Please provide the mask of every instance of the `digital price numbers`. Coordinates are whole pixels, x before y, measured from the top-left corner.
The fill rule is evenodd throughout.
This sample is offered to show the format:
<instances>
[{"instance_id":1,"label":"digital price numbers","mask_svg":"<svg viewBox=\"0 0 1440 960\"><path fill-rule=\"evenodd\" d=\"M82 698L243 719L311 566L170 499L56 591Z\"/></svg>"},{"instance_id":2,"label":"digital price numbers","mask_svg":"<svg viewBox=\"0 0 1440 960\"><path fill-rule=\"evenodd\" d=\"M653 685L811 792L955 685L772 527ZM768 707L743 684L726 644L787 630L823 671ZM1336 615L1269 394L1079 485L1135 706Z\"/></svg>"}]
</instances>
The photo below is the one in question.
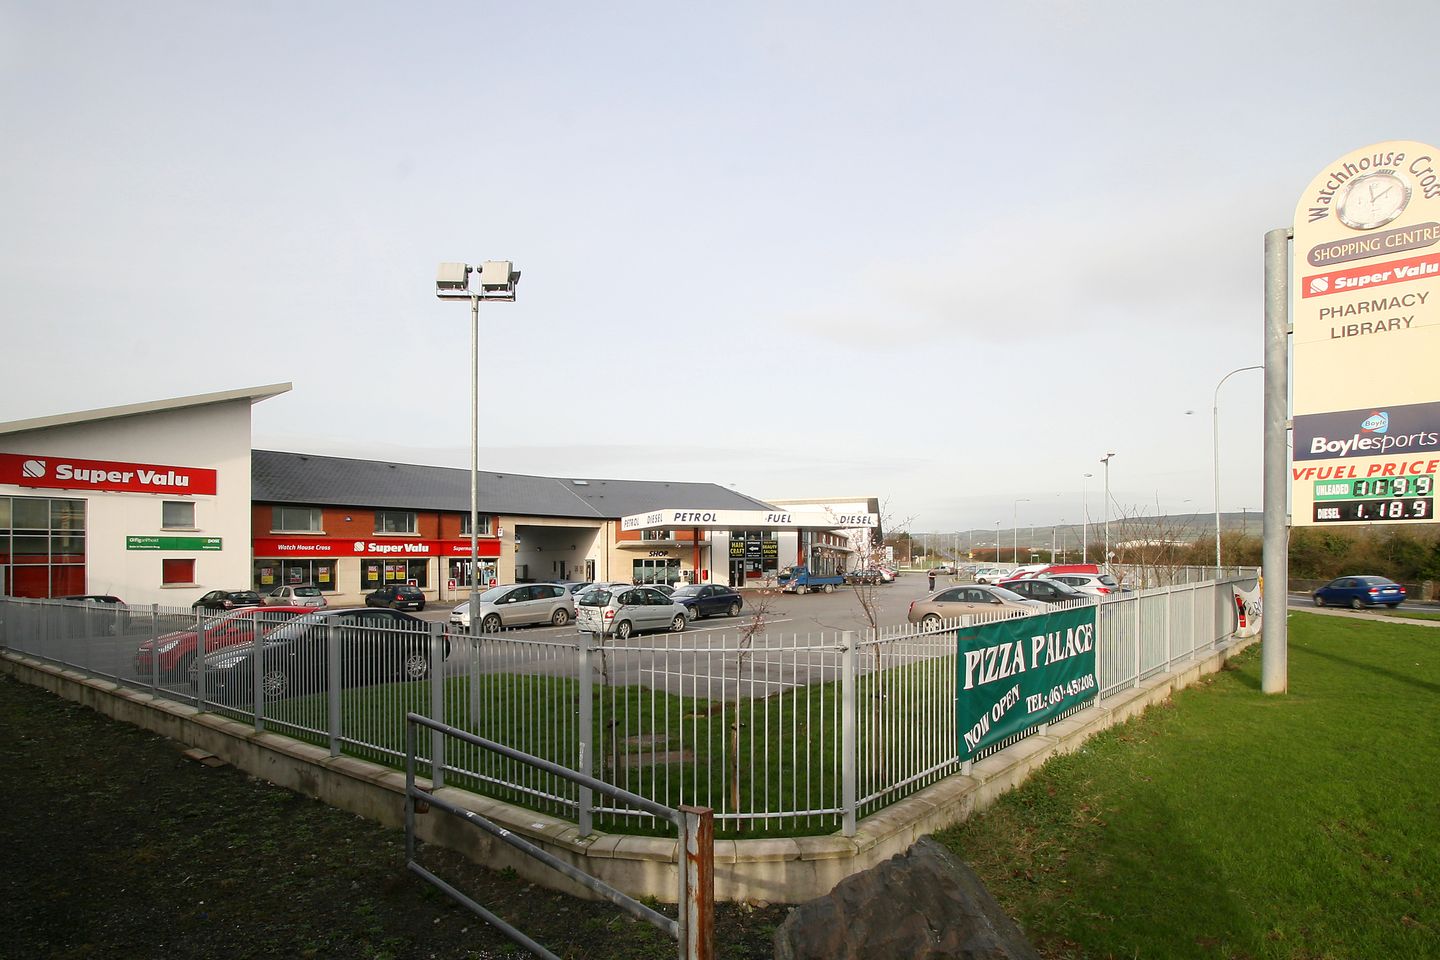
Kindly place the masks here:
<instances>
[{"instance_id":1,"label":"digital price numbers","mask_svg":"<svg viewBox=\"0 0 1440 960\"><path fill-rule=\"evenodd\" d=\"M1431 520L1434 512L1435 474L1416 476L1373 477L1363 479L1314 481L1314 522L1333 522Z\"/></svg>"}]
</instances>

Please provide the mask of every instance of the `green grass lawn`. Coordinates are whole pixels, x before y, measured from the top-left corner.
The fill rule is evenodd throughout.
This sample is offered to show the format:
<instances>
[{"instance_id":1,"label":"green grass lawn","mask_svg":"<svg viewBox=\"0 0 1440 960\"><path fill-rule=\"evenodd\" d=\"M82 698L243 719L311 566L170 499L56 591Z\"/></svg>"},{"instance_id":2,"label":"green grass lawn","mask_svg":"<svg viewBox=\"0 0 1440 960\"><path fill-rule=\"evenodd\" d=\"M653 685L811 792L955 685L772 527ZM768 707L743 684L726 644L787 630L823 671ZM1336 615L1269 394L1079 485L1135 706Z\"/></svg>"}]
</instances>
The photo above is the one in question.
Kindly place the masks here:
<instances>
[{"instance_id":1,"label":"green grass lawn","mask_svg":"<svg viewBox=\"0 0 1440 960\"><path fill-rule=\"evenodd\" d=\"M1440 632L1409 626L1293 613L1291 617L1288 695L1262 695L1258 645L1224 670L1141 717L1092 739L1078 754L1053 760L1025 785L976 818L939 836L970 863L1047 957L1416 958L1440 956Z\"/></svg>"},{"instance_id":2,"label":"green grass lawn","mask_svg":"<svg viewBox=\"0 0 1440 960\"><path fill-rule=\"evenodd\" d=\"M1429 620L1440 620L1440 612L1430 612L1418 610L1397 609L1392 611L1387 611L1385 615L1402 619Z\"/></svg>"}]
</instances>

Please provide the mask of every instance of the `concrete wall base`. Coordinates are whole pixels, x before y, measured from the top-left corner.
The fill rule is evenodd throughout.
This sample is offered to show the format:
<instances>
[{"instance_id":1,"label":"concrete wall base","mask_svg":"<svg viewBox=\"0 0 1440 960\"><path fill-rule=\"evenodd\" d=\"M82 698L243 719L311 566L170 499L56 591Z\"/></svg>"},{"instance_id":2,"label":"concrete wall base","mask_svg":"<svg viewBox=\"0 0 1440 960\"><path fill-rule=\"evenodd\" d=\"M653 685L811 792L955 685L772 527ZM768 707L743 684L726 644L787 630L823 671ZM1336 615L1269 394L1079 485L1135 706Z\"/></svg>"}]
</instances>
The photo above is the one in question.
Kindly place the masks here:
<instances>
[{"instance_id":1,"label":"concrete wall base","mask_svg":"<svg viewBox=\"0 0 1440 960\"><path fill-rule=\"evenodd\" d=\"M920 837L961 821L1021 784L1050 757L1075 751L1092 735L1126 720L1222 666L1259 637L1233 642L1084 710L974 764L969 775L952 775L862 820L854 837L836 835L715 841L715 898L725 901L803 902L829 893L838 882L908 849ZM404 775L390 768L348 757L331 757L327 750L153 695L6 651L0 654L0 671L120 720L210 752L248 773L391 827L403 827ZM582 837L573 823L452 788L442 788L438 795L544 847L548 851L633 896L674 903L678 894L676 839L609 834ZM510 867L529 880L581 897L587 892L457 817L435 809L416 818L420 838L455 850L494 870Z\"/></svg>"}]
</instances>

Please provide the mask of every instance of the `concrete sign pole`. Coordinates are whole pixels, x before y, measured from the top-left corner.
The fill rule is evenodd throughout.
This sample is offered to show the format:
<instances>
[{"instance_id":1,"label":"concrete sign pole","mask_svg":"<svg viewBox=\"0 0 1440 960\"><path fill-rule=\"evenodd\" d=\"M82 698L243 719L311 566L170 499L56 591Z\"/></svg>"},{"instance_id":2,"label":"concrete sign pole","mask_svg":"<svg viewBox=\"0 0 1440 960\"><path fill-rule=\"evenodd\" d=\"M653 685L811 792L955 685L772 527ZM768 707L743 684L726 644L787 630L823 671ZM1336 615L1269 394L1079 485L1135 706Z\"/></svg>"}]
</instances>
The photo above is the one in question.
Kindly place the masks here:
<instances>
[{"instance_id":1,"label":"concrete sign pole","mask_svg":"<svg viewBox=\"0 0 1440 960\"><path fill-rule=\"evenodd\" d=\"M1289 487L1287 441L1288 359L1288 254L1289 228L1277 228L1266 233L1264 246L1265 322L1264 355L1263 516L1262 576L1264 585L1262 607L1262 692L1285 693L1288 688L1288 531L1287 498Z\"/></svg>"}]
</instances>

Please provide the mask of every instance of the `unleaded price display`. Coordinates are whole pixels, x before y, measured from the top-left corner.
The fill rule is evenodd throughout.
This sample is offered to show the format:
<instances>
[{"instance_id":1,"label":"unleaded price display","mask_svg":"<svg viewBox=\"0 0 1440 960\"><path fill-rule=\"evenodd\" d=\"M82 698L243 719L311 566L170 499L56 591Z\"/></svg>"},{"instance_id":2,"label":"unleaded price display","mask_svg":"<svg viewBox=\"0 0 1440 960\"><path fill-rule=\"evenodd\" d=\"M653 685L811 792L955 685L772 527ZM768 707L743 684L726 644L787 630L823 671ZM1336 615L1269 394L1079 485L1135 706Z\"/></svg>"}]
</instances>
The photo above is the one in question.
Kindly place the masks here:
<instances>
[{"instance_id":1,"label":"unleaded price display","mask_svg":"<svg viewBox=\"0 0 1440 960\"><path fill-rule=\"evenodd\" d=\"M1414 477L1385 477L1349 480L1315 481L1313 513L1314 522L1372 522L1418 520L1431 520L1434 516L1434 474Z\"/></svg>"}]
</instances>

